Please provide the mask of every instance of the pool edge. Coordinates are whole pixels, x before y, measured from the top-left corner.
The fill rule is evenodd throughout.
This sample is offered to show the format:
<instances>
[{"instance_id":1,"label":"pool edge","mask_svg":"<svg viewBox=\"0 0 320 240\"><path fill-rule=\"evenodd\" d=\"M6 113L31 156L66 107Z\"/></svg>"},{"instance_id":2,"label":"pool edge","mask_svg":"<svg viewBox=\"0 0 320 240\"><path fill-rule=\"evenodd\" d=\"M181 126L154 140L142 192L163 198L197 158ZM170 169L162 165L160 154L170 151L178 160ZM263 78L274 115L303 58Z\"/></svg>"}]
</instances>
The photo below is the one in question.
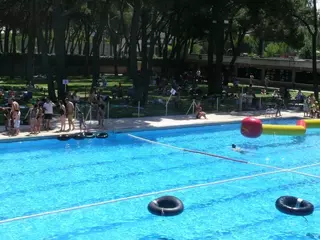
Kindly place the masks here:
<instances>
[{"instance_id":1,"label":"pool edge","mask_svg":"<svg viewBox=\"0 0 320 240\"><path fill-rule=\"evenodd\" d=\"M204 122L198 123L193 123L180 125L160 126L153 126L141 128L135 127L137 128L132 128L110 129L106 129L105 131L114 133L115 134L127 133L132 132L149 131L153 131L179 128L202 127L218 125L225 124L239 123L243 120L235 119L231 119L229 120L216 122L202 123ZM61 134L54 133L49 135L43 136L30 136L16 137L5 139L0 139L0 144L3 143L17 142L28 141L43 140L54 139ZM300 117L287 116L289 117L276 118L279 119L304 119ZM263 120L270 120L275 118L263 118Z\"/></svg>"}]
</instances>

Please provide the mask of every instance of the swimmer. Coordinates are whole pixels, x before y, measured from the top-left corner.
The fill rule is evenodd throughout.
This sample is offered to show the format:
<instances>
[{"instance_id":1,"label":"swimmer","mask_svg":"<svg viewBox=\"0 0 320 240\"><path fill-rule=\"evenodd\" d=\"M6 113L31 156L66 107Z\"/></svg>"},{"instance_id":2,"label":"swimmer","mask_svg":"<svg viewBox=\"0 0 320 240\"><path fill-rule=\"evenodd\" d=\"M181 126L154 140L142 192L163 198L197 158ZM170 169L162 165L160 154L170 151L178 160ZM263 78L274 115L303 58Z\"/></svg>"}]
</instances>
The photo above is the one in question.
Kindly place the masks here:
<instances>
[{"instance_id":1,"label":"swimmer","mask_svg":"<svg viewBox=\"0 0 320 240\"><path fill-rule=\"evenodd\" d=\"M232 150L243 154L247 152L247 151L242 149L238 147L234 144L232 144Z\"/></svg>"}]
</instances>

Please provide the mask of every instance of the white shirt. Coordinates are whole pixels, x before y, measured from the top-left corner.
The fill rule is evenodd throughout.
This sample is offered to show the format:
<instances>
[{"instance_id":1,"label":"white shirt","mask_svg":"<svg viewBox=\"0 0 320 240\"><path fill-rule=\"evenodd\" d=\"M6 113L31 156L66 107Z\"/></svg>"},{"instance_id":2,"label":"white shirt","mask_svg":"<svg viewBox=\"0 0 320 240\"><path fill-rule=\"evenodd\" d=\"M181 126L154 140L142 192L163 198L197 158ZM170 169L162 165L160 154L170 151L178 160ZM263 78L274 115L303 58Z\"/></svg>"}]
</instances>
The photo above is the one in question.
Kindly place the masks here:
<instances>
[{"instance_id":1,"label":"white shirt","mask_svg":"<svg viewBox=\"0 0 320 240\"><path fill-rule=\"evenodd\" d=\"M45 102L43 106L45 110L45 114L53 114L53 107L56 105L54 103L50 102L49 103Z\"/></svg>"}]
</instances>

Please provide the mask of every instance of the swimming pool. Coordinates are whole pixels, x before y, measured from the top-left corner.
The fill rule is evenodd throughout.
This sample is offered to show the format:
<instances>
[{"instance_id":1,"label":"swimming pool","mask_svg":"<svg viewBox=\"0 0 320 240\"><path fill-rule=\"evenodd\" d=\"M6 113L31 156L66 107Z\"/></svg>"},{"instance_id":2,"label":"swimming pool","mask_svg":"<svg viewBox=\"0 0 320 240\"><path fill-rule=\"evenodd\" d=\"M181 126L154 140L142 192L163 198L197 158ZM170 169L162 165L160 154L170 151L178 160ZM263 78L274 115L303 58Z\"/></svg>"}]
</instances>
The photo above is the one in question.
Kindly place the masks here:
<instances>
[{"instance_id":1,"label":"swimming pool","mask_svg":"<svg viewBox=\"0 0 320 240\"><path fill-rule=\"evenodd\" d=\"M0 220L9 219L10 222L0 224L0 239L114 239L143 240L166 239L170 240L221 239L318 239L320 235L319 226L319 201L320 151L319 130L308 130L306 137L263 136L257 139L250 139L242 137L239 130L239 123L201 127L113 134L107 139L92 139L81 141L60 142L56 140L46 140L0 144L1 157L0 180ZM284 215L277 211L274 205L277 198L283 195L292 195L311 201L315 206L315 212L306 218ZM181 215L165 218L152 215L147 210L147 203L162 195L173 195L181 199L185 206L185 210ZM178 147L198 150L250 162L245 164L204 155L185 152L168 146L150 143L141 139L145 139ZM27 216L96 203L98 205L76 210L12 221L16 217ZM229 150L232 143L249 150L248 154L240 154ZM281 172L274 167L291 169L308 174L308 176L290 172ZM278 120L274 123L288 124L296 122L292 120ZM166 190L177 189L181 190L157 194L146 194ZM105 202L114 199L122 201ZM208 182L208 186L198 186ZM142 197L133 197L142 194L146 195Z\"/></svg>"}]
</instances>

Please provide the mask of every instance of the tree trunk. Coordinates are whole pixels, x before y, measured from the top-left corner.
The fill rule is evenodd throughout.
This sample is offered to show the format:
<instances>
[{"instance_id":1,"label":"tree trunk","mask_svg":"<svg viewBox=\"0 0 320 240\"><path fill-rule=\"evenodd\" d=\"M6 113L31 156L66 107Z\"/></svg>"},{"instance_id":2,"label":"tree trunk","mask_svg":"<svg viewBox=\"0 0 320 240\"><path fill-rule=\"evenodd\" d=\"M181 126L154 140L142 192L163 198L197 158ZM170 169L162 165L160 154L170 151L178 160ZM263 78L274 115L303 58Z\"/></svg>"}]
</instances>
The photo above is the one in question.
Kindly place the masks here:
<instances>
[{"instance_id":1,"label":"tree trunk","mask_svg":"<svg viewBox=\"0 0 320 240\"><path fill-rule=\"evenodd\" d=\"M214 29L212 28L209 33L208 42L208 62L207 66L208 66L207 70L208 82L208 92L209 94L213 93L213 89L214 73L214 65L213 61L214 49Z\"/></svg>"},{"instance_id":2,"label":"tree trunk","mask_svg":"<svg viewBox=\"0 0 320 240\"><path fill-rule=\"evenodd\" d=\"M11 41L10 52L14 54L16 53L16 38L17 32L16 28L13 28L12 30Z\"/></svg>"},{"instance_id":3,"label":"tree trunk","mask_svg":"<svg viewBox=\"0 0 320 240\"><path fill-rule=\"evenodd\" d=\"M16 62L15 60L17 56L16 55L16 37L17 31L15 27L12 32L12 36L11 43L12 45L11 50L12 54L11 63L11 67L10 78L13 79L14 79L15 75L15 62Z\"/></svg>"},{"instance_id":4,"label":"tree trunk","mask_svg":"<svg viewBox=\"0 0 320 240\"><path fill-rule=\"evenodd\" d=\"M56 96L55 91L53 78L52 73L52 69L49 63L48 51L49 49L48 42L46 42L44 37L43 36L42 30L39 26L37 34L38 37L37 38L40 46L41 52L42 73L42 74L46 76L46 80L48 85L48 93L51 100L56 100Z\"/></svg>"},{"instance_id":5,"label":"tree trunk","mask_svg":"<svg viewBox=\"0 0 320 240\"><path fill-rule=\"evenodd\" d=\"M101 40L102 30L100 26L99 25L99 29L96 32L93 38L93 47L92 45L93 53L92 72L92 82L91 89L93 90L97 85L98 80L100 76L100 53L99 49L100 49Z\"/></svg>"},{"instance_id":6,"label":"tree trunk","mask_svg":"<svg viewBox=\"0 0 320 240\"><path fill-rule=\"evenodd\" d=\"M224 21L220 18L216 24L217 28L215 44L216 46L216 56L215 69L214 80L211 86L211 88L209 87L211 93L217 94L221 94L222 92L222 72L223 64L224 44L224 40L225 42L224 35Z\"/></svg>"},{"instance_id":7,"label":"tree trunk","mask_svg":"<svg viewBox=\"0 0 320 240\"><path fill-rule=\"evenodd\" d=\"M55 38L53 37L50 49L50 54L53 54L55 47ZM53 29L53 31L54 31L54 30Z\"/></svg>"},{"instance_id":8,"label":"tree trunk","mask_svg":"<svg viewBox=\"0 0 320 240\"><path fill-rule=\"evenodd\" d=\"M3 47L2 34L0 34L0 52L3 53ZM0 28L1 33L2 31L2 29L4 28Z\"/></svg>"},{"instance_id":9,"label":"tree trunk","mask_svg":"<svg viewBox=\"0 0 320 240\"><path fill-rule=\"evenodd\" d=\"M109 6L105 3L104 3L100 5L101 9L100 15L99 18L99 23L94 36L93 41L93 48L92 46L93 54L92 73L92 90L97 84L98 80L100 76L100 48L102 40L104 35L104 31L106 28L107 23L108 19L104 14L107 10L107 6Z\"/></svg>"},{"instance_id":10,"label":"tree trunk","mask_svg":"<svg viewBox=\"0 0 320 240\"><path fill-rule=\"evenodd\" d=\"M230 41L233 55L231 61L230 61L228 70L226 71L224 84L227 85L229 81L230 76L233 75L234 71L234 65L237 59L237 58L240 54L240 47L244 39L246 32L246 30L242 30L242 31L238 33L238 38L236 44L234 41L231 30L229 33L230 37Z\"/></svg>"},{"instance_id":11,"label":"tree trunk","mask_svg":"<svg viewBox=\"0 0 320 240\"><path fill-rule=\"evenodd\" d=\"M169 30L165 35L163 46L163 54L162 69L162 73L167 73L168 71L168 49L169 39L170 41L169 36Z\"/></svg>"},{"instance_id":12,"label":"tree trunk","mask_svg":"<svg viewBox=\"0 0 320 240\"><path fill-rule=\"evenodd\" d=\"M82 40L81 35L80 34L77 41L78 45L78 53L79 55L83 55Z\"/></svg>"},{"instance_id":13,"label":"tree trunk","mask_svg":"<svg viewBox=\"0 0 320 240\"><path fill-rule=\"evenodd\" d=\"M190 49L189 54L192 54L193 52L193 50L195 42L194 38L192 38L190 46Z\"/></svg>"},{"instance_id":14,"label":"tree trunk","mask_svg":"<svg viewBox=\"0 0 320 240\"><path fill-rule=\"evenodd\" d=\"M60 1L56 1L54 6L52 19L53 23L54 38L55 40L54 44L55 46L56 68L56 81L58 88L58 95L59 99L64 99L66 95L65 94L65 87L62 82L62 80L66 78L65 67L65 37L67 18L64 14Z\"/></svg>"},{"instance_id":15,"label":"tree trunk","mask_svg":"<svg viewBox=\"0 0 320 240\"><path fill-rule=\"evenodd\" d=\"M163 47L162 49L163 45L162 47L160 32L159 35L158 33L156 39L157 43L158 53L157 52L158 57L162 57L163 56L162 51L163 53Z\"/></svg>"},{"instance_id":16,"label":"tree trunk","mask_svg":"<svg viewBox=\"0 0 320 240\"><path fill-rule=\"evenodd\" d=\"M261 36L259 39L258 54L260 57L264 57L264 53L265 43L263 38Z\"/></svg>"},{"instance_id":17,"label":"tree trunk","mask_svg":"<svg viewBox=\"0 0 320 240\"><path fill-rule=\"evenodd\" d=\"M90 33L89 24L87 23L85 23L85 43L83 51L83 55L85 55L85 62L86 64L84 70L84 75L85 77L89 77L89 64L90 48Z\"/></svg>"},{"instance_id":18,"label":"tree trunk","mask_svg":"<svg viewBox=\"0 0 320 240\"><path fill-rule=\"evenodd\" d=\"M129 66L128 66L130 78L134 80L133 81L134 88L139 88L140 78L137 77L137 41L139 25L139 21L141 12L142 5L141 0L134 0L134 7L133 14L131 22L130 39L129 61Z\"/></svg>"},{"instance_id":19,"label":"tree trunk","mask_svg":"<svg viewBox=\"0 0 320 240\"><path fill-rule=\"evenodd\" d=\"M33 84L34 68L34 59L35 39L35 28L36 30L35 23L35 0L32 0L29 5L30 13L28 27L28 43L27 48L28 46L27 63L27 83L28 85Z\"/></svg>"},{"instance_id":20,"label":"tree trunk","mask_svg":"<svg viewBox=\"0 0 320 240\"><path fill-rule=\"evenodd\" d=\"M141 92L142 92L140 101L143 107L145 103L147 98L147 97L149 85L148 62L148 36L147 31L148 23L150 20L150 16L148 12L149 10L145 8L144 8L141 15L141 40L142 38L141 45L142 45L141 50L142 58L141 69L143 82L140 84Z\"/></svg>"},{"instance_id":21,"label":"tree trunk","mask_svg":"<svg viewBox=\"0 0 320 240\"><path fill-rule=\"evenodd\" d=\"M181 67L181 59L182 43L183 45L182 40L183 42L182 38L177 38L176 41L176 45L175 49L176 51L175 64L174 68L175 67L174 75L176 80L178 80L180 75Z\"/></svg>"},{"instance_id":22,"label":"tree trunk","mask_svg":"<svg viewBox=\"0 0 320 240\"><path fill-rule=\"evenodd\" d=\"M141 71L144 77L146 76L148 69L148 43L147 28L149 20L149 15L146 9L143 9L141 16L141 52L142 56Z\"/></svg>"},{"instance_id":23,"label":"tree trunk","mask_svg":"<svg viewBox=\"0 0 320 240\"><path fill-rule=\"evenodd\" d=\"M145 104L147 104L148 100L150 84L150 77L152 76L153 70L153 64L154 48L156 44L156 38L154 34L155 25L153 28L153 31L150 35L150 44L148 56L148 67L147 76L143 92L143 99L142 103L144 107Z\"/></svg>"},{"instance_id":24,"label":"tree trunk","mask_svg":"<svg viewBox=\"0 0 320 240\"><path fill-rule=\"evenodd\" d=\"M112 46L113 50L114 67L114 75L117 76L118 76L118 57L117 44L118 46L117 41L117 37L119 36L113 36L113 34L110 34L111 44L110 48Z\"/></svg>"},{"instance_id":25,"label":"tree trunk","mask_svg":"<svg viewBox=\"0 0 320 240\"><path fill-rule=\"evenodd\" d=\"M104 35L103 37L102 40L102 56L105 56L106 40Z\"/></svg>"},{"instance_id":26,"label":"tree trunk","mask_svg":"<svg viewBox=\"0 0 320 240\"><path fill-rule=\"evenodd\" d=\"M9 26L7 26L5 27L4 42L4 52L6 55L9 51L9 44L10 30Z\"/></svg>"},{"instance_id":27,"label":"tree trunk","mask_svg":"<svg viewBox=\"0 0 320 240\"><path fill-rule=\"evenodd\" d=\"M26 38L24 33L22 33L20 45L21 50L21 54L25 54L25 42Z\"/></svg>"},{"instance_id":28,"label":"tree trunk","mask_svg":"<svg viewBox=\"0 0 320 240\"><path fill-rule=\"evenodd\" d=\"M318 80L317 63L317 46L318 28L318 19L317 4L317 0L313 0L313 22L314 32L312 35L312 62L313 76L313 80L314 94L316 99L319 100Z\"/></svg>"}]
</instances>

